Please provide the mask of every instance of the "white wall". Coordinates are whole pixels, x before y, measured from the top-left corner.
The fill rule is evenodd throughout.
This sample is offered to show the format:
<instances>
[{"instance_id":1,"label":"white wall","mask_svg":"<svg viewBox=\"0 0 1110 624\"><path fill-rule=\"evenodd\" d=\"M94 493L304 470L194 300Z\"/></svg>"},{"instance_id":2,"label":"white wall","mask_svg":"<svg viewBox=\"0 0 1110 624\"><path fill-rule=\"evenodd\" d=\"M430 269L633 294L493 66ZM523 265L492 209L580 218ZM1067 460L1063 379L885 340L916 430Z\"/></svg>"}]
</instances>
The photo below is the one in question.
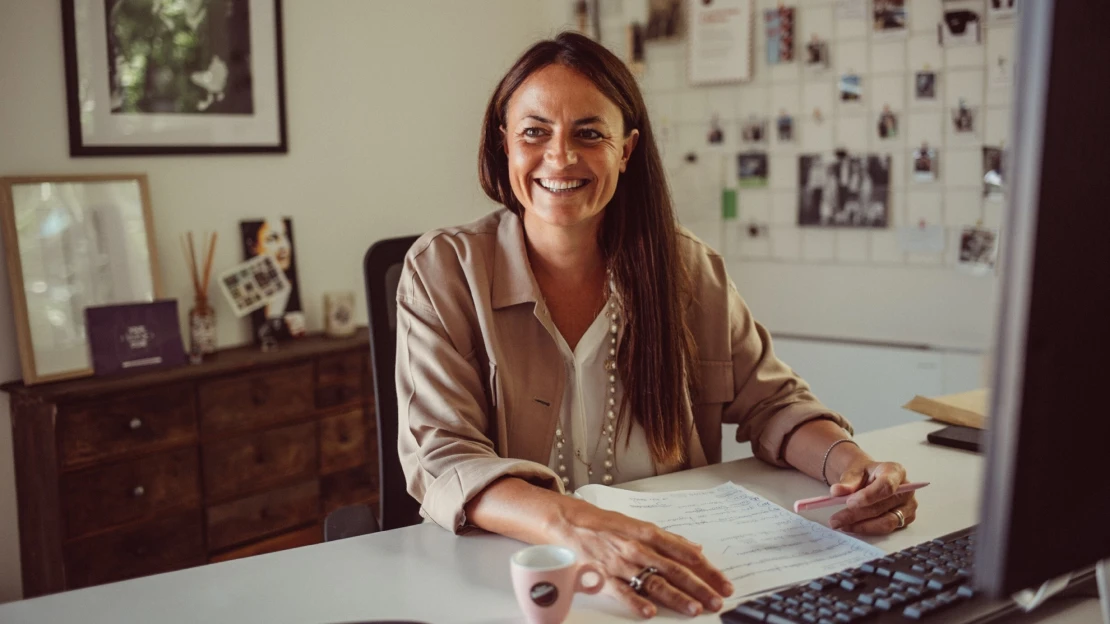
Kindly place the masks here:
<instances>
[{"instance_id":1,"label":"white wall","mask_svg":"<svg viewBox=\"0 0 1110 624\"><path fill-rule=\"evenodd\" d=\"M555 0L289 0L285 2L285 66L290 153L283 156L219 156L70 159L68 152L59 3L40 0L2 0L0 12L0 175L144 172L150 176L153 217L166 294L182 301L182 314L188 309L191 290L177 238L185 230L220 232L214 267L227 267L242 258L237 235L239 219L270 215L293 217L302 299L310 329L322 327L322 292L347 288L358 293L360 319L365 320L361 281L361 257L373 240L469 221L493 208L478 188L476 176L477 140L484 106L499 77L533 40L551 34L545 14ZM0 602L21 596L9 412L6 398L0 401ZM6 270L0 272L0 379L20 377ZM218 300L218 338L223 346L248 340L247 321L235 320L226 304Z\"/></svg>"}]
</instances>

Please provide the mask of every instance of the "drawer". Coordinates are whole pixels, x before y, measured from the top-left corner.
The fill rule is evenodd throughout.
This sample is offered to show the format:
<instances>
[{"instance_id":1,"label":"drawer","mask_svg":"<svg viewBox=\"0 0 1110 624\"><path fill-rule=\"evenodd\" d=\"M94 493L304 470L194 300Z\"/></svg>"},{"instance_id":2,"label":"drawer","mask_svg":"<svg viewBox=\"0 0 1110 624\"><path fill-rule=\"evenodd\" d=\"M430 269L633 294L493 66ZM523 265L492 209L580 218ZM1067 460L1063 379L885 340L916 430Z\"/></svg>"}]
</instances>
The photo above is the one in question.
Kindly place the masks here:
<instances>
[{"instance_id":1,"label":"drawer","mask_svg":"<svg viewBox=\"0 0 1110 624\"><path fill-rule=\"evenodd\" d=\"M59 449L63 468L125 456L132 453L194 443L197 437L193 390L191 384L179 384L101 401L66 405L59 410L58 423Z\"/></svg>"},{"instance_id":2,"label":"drawer","mask_svg":"<svg viewBox=\"0 0 1110 624\"><path fill-rule=\"evenodd\" d=\"M208 544L210 551L218 550L300 525L319 520L319 482L314 479L291 486L274 490L228 503L209 507L207 511Z\"/></svg>"},{"instance_id":3,"label":"drawer","mask_svg":"<svg viewBox=\"0 0 1110 624\"><path fill-rule=\"evenodd\" d=\"M306 423L203 445L203 479L207 501L222 500L253 491L258 491L296 478L315 475L317 462L316 423Z\"/></svg>"},{"instance_id":4,"label":"drawer","mask_svg":"<svg viewBox=\"0 0 1110 624\"><path fill-rule=\"evenodd\" d=\"M360 352L323 357L317 361L316 405L319 409L349 404L360 404L365 398L364 378L367 365L368 354Z\"/></svg>"},{"instance_id":5,"label":"drawer","mask_svg":"<svg viewBox=\"0 0 1110 624\"><path fill-rule=\"evenodd\" d=\"M215 563L275 552L323 542L323 529L319 524L314 524L309 527L293 531L260 541L210 557L210 562Z\"/></svg>"},{"instance_id":6,"label":"drawer","mask_svg":"<svg viewBox=\"0 0 1110 624\"><path fill-rule=\"evenodd\" d=\"M367 427L367 423L363 410L358 410L324 418L320 422L320 474L327 474L354 467L366 463L371 455L369 445L376 444L376 440L372 440Z\"/></svg>"},{"instance_id":7,"label":"drawer","mask_svg":"<svg viewBox=\"0 0 1110 624\"><path fill-rule=\"evenodd\" d=\"M314 410L313 391L313 367L310 362L300 365L273 369L228 379L208 381L201 384L199 390L201 428L204 435L261 427L286 421L310 414Z\"/></svg>"},{"instance_id":8,"label":"drawer","mask_svg":"<svg viewBox=\"0 0 1110 624\"><path fill-rule=\"evenodd\" d=\"M199 509L148 522L136 528L91 537L69 544L66 548L66 562L65 571L68 588L72 589L176 570L206 563L204 548L202 518Z\"/></svg>"},{"instance_id":9,"label":"drawer","mask_svg":"<svg viewBox=\"0 0 1110 624\"><path fill-rule=\"evenodd\" d=\"M325 514L344 506L356 503L377 502L379 497L377 466L368 464L351 469L321 477L321 493L323 508Z\"/></svg>"},{"instance_id":10,"label":"drawer","mask_svg":"<svg viewBox=\"0 0 1110 624\"><path fill-rule=\"evenodd\" d=\"M199 480L196 447L188 447L179 450L146 457L100 468L94 468L63 475L60 484L67 536L72 539L97 530L143 518L161 510L174 507L199 506Z\"/></svg>"}]
</instances>

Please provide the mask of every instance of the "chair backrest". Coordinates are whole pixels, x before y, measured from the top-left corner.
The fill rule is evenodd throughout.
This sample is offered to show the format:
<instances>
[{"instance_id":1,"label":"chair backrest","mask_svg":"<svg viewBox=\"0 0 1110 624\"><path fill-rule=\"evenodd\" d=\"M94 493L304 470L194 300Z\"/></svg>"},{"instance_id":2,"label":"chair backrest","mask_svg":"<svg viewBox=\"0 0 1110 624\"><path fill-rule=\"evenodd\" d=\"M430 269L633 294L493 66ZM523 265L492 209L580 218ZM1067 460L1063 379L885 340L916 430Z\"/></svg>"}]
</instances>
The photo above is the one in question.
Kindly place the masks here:
<instances>
[{"instance_id":1,"label":"chair backrest","mask_svg":"<svg viewBox=\"0 0 1110 624\"><path fill-rule=\"evenodd\" d=\"M370 506L360 504L343 507L335 510L328 514L325 520L324 533L324 542L329 542L378 532L379 528Z\"/></svg>"},{"instance_id":2,"label":"chair backrest","mask_svg":"<svg viewBox=\"0 0 1110 624\"><path fill-rule=\"evenodd\" d=\"M396 346L396 294L405 255L418 237L410 236L379 241L373 244L365 254L363 264L370 332L370 350L373 373L377 427L380 494L380 529L387 530L421 523L418 502L408 494L397 451L398 425L395 368Z\"/></svg>"}]
</instances>

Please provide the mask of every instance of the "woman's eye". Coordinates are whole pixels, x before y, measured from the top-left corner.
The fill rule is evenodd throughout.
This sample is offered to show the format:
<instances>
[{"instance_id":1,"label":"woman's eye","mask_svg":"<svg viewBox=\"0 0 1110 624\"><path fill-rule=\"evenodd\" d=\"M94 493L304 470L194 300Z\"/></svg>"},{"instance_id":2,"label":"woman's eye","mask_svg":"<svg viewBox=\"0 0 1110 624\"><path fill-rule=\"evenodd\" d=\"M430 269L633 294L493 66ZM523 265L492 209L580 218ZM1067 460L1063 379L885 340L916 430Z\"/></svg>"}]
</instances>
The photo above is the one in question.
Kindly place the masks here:
<instances>
[{"instance_id":1,"label":"woman's eye","mask_svg":"<svg viewBox=\"0 0 1110 624\"><path fill-rule=\"evenodd\" d=\"M586 129L581 132L581 136L586 139L591 140L596 140L604 137L600 132L590 129Z\"/></svg>"},{"instance_id":2,"label":"woman's eye","mask_svg":"<svg viewBox=\"0 0 1110 624\"><path fill-rule=\"evenodd\" d=\"M540 138L543 134L543 130L539 128L534 127L530 127L525 129L523 133L525 137L532 138Z\"/></svg>"}]
</instances>

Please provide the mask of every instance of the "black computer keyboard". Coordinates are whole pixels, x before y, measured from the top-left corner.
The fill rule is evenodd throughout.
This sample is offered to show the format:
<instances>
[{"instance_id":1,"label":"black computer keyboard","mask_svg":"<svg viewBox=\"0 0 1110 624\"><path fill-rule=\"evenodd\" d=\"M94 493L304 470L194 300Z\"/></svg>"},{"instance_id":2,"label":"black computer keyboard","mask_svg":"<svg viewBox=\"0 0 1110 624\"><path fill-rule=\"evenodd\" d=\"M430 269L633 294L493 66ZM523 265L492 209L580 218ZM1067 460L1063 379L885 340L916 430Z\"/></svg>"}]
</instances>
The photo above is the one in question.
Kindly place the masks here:
<instances>
[{"instance_id":1,"label":"black computer keyboard","mask_svg":"<svg viewBox=\"0 0 1110 624\"><path fill-rule=\"evenodd\" d=\"M973 527L945 536L842 571L744 602L733 610L721 615L725 623L766 622L772 624L835 624L861 622L885 623L924 620L931 622L970 622L993 619L1016 608L1011 601L989 600L979 595L971 583L974 542Z\"/></svg>"}]
</instances>

